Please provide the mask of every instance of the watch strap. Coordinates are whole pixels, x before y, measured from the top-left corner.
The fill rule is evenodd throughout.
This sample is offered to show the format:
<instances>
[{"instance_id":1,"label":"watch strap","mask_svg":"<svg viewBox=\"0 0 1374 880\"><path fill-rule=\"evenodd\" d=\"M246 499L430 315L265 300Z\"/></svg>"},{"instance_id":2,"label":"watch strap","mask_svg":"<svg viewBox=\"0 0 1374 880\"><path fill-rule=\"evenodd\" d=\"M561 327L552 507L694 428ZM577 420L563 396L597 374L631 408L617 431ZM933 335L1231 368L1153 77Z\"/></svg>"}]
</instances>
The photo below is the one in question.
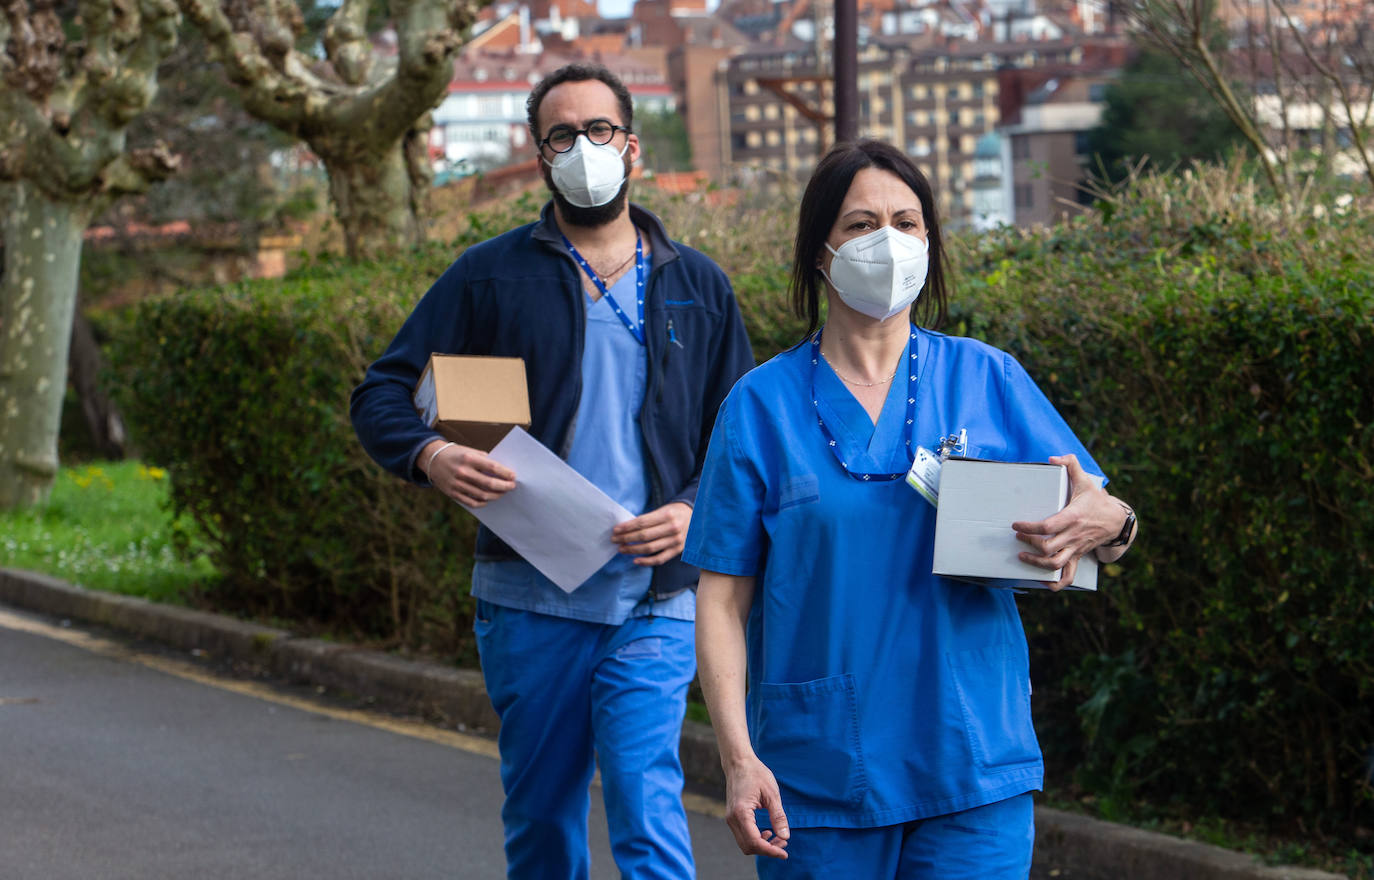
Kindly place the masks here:
<instances>
[{"instance_id":1,"label":"watch strap","mask_svg":"<svg viewBox=\"0 0 1374 880\"><path fill-rule=\"evenodd\" d=\"M1117 537L1101 546L1108 547L1119 547L1127 545L1130 541L1136 528L1137 520L1135 511L1128 505L1118 499L1114 499L1126 512L1126 517L1121 530Z\"/></svg>"}]
</instances>

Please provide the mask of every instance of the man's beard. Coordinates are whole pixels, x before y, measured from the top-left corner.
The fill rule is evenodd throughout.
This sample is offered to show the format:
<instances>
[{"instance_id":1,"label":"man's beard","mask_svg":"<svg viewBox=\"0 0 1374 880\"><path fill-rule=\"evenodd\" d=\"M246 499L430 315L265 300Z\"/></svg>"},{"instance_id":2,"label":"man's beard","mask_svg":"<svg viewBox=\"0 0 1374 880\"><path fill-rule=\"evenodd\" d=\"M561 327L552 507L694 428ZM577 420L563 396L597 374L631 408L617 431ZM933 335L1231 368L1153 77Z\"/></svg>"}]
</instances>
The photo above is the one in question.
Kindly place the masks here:
<instances>
[{"instance_id":1,"label":"man's beard","mask_svg":"<svg viewBox=\"0 0 1374 880\"><path fill-rule=\"evenodd\" d=\"M552 179L550 166L541 160L542 175L548 188L552 194L562 219L572 226L585 227L598 227L606 225L620 216L624 209L627 199L631 164L627 158L625 162L626 173L624 181L614 197L604 205L587 208L577 206L568 201L557 188Z\"/></svg>"}]
</instances>

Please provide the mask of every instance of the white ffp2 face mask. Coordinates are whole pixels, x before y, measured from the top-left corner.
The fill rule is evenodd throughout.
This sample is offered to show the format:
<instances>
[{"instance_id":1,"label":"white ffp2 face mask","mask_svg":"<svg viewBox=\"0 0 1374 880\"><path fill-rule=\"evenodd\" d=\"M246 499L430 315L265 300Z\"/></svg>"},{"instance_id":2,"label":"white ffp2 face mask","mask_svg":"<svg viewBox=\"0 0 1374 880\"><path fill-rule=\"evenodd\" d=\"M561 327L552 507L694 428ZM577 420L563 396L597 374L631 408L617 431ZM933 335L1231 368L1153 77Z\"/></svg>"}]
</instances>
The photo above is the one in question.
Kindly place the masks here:
<instances>
[{"instance_id":1,"label":"white ffp2 face mask","mask_svg":"<svg viewBox=\"0 0 1374 880\"><path fill-rule=\"evenodd\" d=\"M552 179L558 190L569 203L580 208L599 207L613 201L625 180L624 154L628 147L628 138L624 147L618 152L610 145L594 145L583 135L578 135L571 150L555 156L553 162L549 162Z\"/></svg>"},{"instance_id":2,"label":"white ffp2 face mask","mask_svg":"<svg viewBox=\"0 0 1374 880\"><path fill-rule=\"evenodd\" d=\"M871 232L843 243L838 250L825 245L834 256L827 279L845 304L857 311L875 319L884 320L910 307L918 297L924 285L928 270L928 245L922 238L899 231L890 226L883 226Z\"/></svg>"}]
</instances>

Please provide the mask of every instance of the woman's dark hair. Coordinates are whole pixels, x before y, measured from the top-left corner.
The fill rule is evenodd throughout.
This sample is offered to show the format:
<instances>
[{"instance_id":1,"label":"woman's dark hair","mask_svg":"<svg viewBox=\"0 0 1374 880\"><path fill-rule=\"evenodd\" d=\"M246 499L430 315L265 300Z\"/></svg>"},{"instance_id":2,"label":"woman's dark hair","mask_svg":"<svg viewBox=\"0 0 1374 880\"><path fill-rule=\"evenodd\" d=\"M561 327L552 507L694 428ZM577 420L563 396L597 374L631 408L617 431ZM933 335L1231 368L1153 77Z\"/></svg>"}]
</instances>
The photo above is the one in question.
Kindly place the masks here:
<instances>
[{"instance_id":1,"label":"woman's dark hair","mask_svg":"<svg viewBox=\"0 0 1374 880\"><path fill-rule=\"evenodd\" d=\"M613 92L617 100L622 118L620 122L626 129L633 130L633 104L631 96L623 82L613 73L603 66L595 64L572 63L559 68L548 75L535 85L526 103L528 128L537 145L541 135L538 126L538 110L546 94L555 87L567 82L600 81Z\"/></svg>"},{"instance_id":2,"label":"woman's dark hair","mask_svg":"<svg viewBox=\"0 0 1374 880\"><path fill-rule=\"evenodd\" d=\"M933 191L927 179L905 153L885 143L866 139L851 143L841 143L832 148L816 167L804 192L800 207L789 293L793 313L808 321L807 338L819 327L820 296L825 281L816 264L854 178L860 169L876 167L893 173L909 186L918 198L927 230L929 265L925 287L915 306L918 323L933 328L941 327L947 316L946 261Z\"/></svg>"}]
</instances>

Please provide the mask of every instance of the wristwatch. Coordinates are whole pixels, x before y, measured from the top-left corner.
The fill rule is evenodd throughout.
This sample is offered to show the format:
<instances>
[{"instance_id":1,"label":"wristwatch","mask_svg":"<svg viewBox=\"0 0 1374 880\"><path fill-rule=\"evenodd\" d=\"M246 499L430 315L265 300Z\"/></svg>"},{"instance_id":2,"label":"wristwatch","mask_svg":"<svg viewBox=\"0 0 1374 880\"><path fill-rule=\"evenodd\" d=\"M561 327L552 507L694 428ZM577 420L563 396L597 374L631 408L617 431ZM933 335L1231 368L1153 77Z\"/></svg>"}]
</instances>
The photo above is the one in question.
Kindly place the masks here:
<instances>
[{"instance_id":1,"label":"wristwatch","mask_svg":"<svg viewBox=\"0 0 1374 880\"><path fill-rule=\"evenodd\" d=\"M1118 537L1100 546L1107 547L1119 547L1127 545L1132 538L1137 525L1137 519L1135 511L1124 502L1118 499L1112 499L1126 511L1126 518Z\"/></svg>"}]
</instances>

